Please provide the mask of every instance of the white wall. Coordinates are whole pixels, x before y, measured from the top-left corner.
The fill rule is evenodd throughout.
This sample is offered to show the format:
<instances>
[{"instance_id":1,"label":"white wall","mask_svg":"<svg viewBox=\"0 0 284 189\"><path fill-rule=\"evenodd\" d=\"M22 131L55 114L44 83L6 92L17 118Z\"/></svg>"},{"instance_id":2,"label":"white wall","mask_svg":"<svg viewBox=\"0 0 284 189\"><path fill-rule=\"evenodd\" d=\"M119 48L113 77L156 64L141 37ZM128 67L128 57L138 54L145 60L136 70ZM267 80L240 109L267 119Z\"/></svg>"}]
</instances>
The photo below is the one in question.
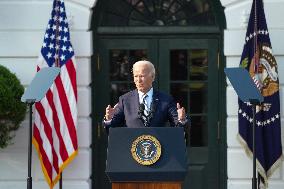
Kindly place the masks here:
<instances>
[{"instance_id":1,"label":"white wall","mask_svg":"<svg viewBox=\"0 0 284 189\"><path fill-rule=\"evenodd\" d=\"M232 87L229 85L227 89L227 141L228 147L227 151L228 183L228 189L251 189L252 167L252 161L246 155L243 149L238 142L236 138L238 131L238 123L237 112L238 108L237 97ZM226 57L227 67L235 67L239 65L241 55L245 39L246 29L252 2L252 0L221 0L222 5L225 7L225 13L227 25L227 29L225 30L224 43L224 52ZM283 13L284 7L284 0L264 0L264 6L266 18L273 50L273 54L274 54L278 63L280 82L280 93L281 109L283 110L283 91L284 77L282 77L284 73L284 40L283 36L284 32L284 17ZM272 178L269 182L269 189L284 189L284 174L283 176L284 166L282 165L274 174ZM282 141L284 141L284 133L282 128ZM282 126L284 123L282 118L282 120ZM281 115L283 116L283 111Z\"/></svg>"},{"instance_id":2,"label":"white wall","mask_svg":"<svg viewBox=\"0 0 284 189\"><path fill-rule=\"evenodd\" d=\"M91 90L89 86L91 82L91 65L92 45L92 33L88 31L90 27L91 9L95 4L95 0L65 0L65 5L70 28L71 37L71 41L74 48L77 62L78 106L78 115L79 113L78 126L79 154L69 166L65 170L63 174L64 184L64 188L73 189L89 189L91 185L89 178L91 174L91 152L90 148L91 140L91 121L90 117L91 109ZM44 34L51 12L53 0L0 0L0 64L7 67L18 76L22 84L26 86L31 82L36 72L36 61L42 45ZM0 150L0 189L7 189L11 188L15 189L26 188L28 153L27 155L28 135L28 120L24 120L21 127L16 133L16 137L13 142L14 144L3 150ZM33 189L47 189L49 188L44 179L35 149L33 152L33 164L32 169Z\"/></svg>"},{"instance_id":3,"label":"white wall","mask_svg":"<svg viewBox=\"0 0 284 189\"><path fill-rule=\"evenodd\" d=\"M21 82L26 86L30 83L35 74L35 69L37 57L41 47L46 26L49 18L52 5L52 0L0 0L0 64L5 65L20 78ZM96 0L65 0L66 9L71 31L71 40L74 48L78 66L78 87L79 97L78 101L79 115L78 137L79 139L79 154L71 164L64 170L64 188L73 189L86 189L90 188L89 178L91 173L91 152L89 147L91 143L91 120L89 116L91 112L91 91L89 86L91 79L90 58L92 54L92 41L91 34L88 30L90 27L91 12L90 8L94 6ZM237 97L230 85L227 89L227 113L228 117L227 121L228 155L228 189L251 189L251 183L252 161L248 159L236 139L237 129ZM17 132L14 140L14 144L3 150L0 150L0 189L10 188L17 189L26 188L27 166L27 153L28 121L26 120ZM225 9L227 28L225 31L225 39L224 43L226 60L228 67L238 66L244 42L247 21L251 6L252 0L220 0ZM284 95L283 91L284 77L280 77L284 72L284 36L284 17L283 13L284 7L284 0L264 0L265 11L273 49L278 62L281 88L280 94L282 101ZM34 151L32 173L34 189L49 189L44 180L36 153ZM284 183L283 166L277 170L269 184L269 189L283 189ZM283 110L283 104L281 101L281 109Z\"/></svg>"}]
</instances>

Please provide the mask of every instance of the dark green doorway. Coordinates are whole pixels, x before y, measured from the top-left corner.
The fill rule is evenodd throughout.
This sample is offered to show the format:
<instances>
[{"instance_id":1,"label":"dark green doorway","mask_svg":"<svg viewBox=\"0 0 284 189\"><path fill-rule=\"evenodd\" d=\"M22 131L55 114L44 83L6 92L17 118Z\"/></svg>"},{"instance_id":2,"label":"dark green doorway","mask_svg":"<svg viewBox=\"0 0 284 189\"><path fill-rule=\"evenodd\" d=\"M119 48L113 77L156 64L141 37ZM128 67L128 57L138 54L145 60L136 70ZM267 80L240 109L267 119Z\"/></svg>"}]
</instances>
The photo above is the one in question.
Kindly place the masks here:
<instances>
[{"instance_id":1,"label":"dark green doorway","mask_svg":"<svg viewBox=\"0 0 284 189\"><path fill-rule=\"evenodd\" d=\"M105 108L108 104L115 105L120 95L134 88L131 69L133 64L138 60L145 59L152 61L156 67L157 73L155 87L171 94L186 108L191 117L192 122L191 127L186 134L188 153L188 175L184 183L184 188L201 189L213 188L220 189L220 174L218 174L220 167L219 163L220 155L218 144L218 85L218 39L202 39L181 38L155 39L151 38L137 39L135 37L122 39L112 38L101 38L98 42L100 47L99 51L100 69L96 74L97 85L100 90L95 90L97 98L96 107L98 119L103 117ZM98 183L98 188L110 188L107 178L104 173L105 165L107 142L107 135L101 128L96 141L97 145L96 156L97 166L94 171L98 172L96 179Z\"/></svg>"},{"instance_id":2,"label":"dark green doorway","mask_svg":"<svg viewBox=\"0 0 284 189\"><path fill-rule=\"evenodd\" d=\"M92 160L93 165L92 172L92 188L97 189L109 189L110 185L104 172L105 168L107 137L100 125L106 108L108 104L114 105L122 94L134 88L131 69L134 62L146 58L155 64L157 74L154 87L168 93L172 94L174 98L184 106L191 117L191 129L186 131L186 137L188 152L188 166L189 172L182 188L199 189L226 189L226 161L225 96L225 78L223 73L224 61L222 54L223 45L224 12L219 1L206 0L103 0L97 2L94 11L92 22L94 53L92 64L92 82L93 110L92 119L93 123Z\"/></svg>"}]
</instances>

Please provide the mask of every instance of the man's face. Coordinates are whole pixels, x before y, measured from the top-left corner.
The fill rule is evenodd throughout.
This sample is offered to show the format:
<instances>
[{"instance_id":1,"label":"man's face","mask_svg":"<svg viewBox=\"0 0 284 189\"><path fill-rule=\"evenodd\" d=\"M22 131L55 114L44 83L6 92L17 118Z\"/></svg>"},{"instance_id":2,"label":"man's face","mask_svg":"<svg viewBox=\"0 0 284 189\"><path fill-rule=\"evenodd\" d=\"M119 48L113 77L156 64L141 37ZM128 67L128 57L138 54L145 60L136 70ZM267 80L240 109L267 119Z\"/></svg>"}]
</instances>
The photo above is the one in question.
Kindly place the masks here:
<instances>
[{"instance_id":1,"label":"man's face","mask_svg":"<svg viewBox=\"0 0 284 189\"><path fill-rule=\"evenodd\" d=\"M134 82L136 86L136 88L140 91L144 93L147 93L150 89L152 87L152 83L154 80L154 76L151 72L150 68L146 65L136 65L133 69Z\"/></svg>"}]
</instances>

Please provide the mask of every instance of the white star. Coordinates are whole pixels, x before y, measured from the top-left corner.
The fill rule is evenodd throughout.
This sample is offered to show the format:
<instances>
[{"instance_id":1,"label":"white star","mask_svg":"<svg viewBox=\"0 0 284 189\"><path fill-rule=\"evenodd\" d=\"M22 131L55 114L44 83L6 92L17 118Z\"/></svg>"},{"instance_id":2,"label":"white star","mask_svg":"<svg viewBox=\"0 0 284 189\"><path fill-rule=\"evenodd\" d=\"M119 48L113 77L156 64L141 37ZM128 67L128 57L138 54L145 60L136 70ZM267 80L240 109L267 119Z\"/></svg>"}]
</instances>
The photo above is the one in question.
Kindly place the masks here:
<instances>
[{"instance_id":1,"label":"white star","mask_svg":"<svg viewBox=\"0 0 284 189\"><path fill-rule=\"evenodd\" d=\"M66 17L64 21L67 25L68 21L67 18Z\"/></svg>"},{"instance_id":2,"label":"white star","mask_svg":"<svg viewBox=\"0 0 284 189\"><path fill-rule=\"evenodd\" d=\"M274 116L273 118L272 116L271 121L274 122L275 120Z\"/></svg>"},{"instance_id":3,"label":"white star","mask_svg":"<svg viewBox=\"0 0 284 189\"><path fill-rule=\"evenodd\" d=\"M53 25L52 28L54 30L56 30L56 25Z\"/></svg>"},{"instance_id":4,"label":"white star","mask_svg":"<svg viewBox=\"0 0 284 189\"><path fill-rule=\"evenodd\" d=\"M241 115L244 117L246 117L246 113L245 112Z\"/></svg>"},{"instance_id":5,"label":"white star","mask_svg":"<svg viewBox=\"0 0 284 189\"><path fill-rule=\"evenodd\" d=\"M267 121L268 124L271 124L269 123L271 122L269 118Z\"/></svg>"},{"instance_id":6,"label":"white star","mask_svg":"<svg viewBox=\"0 0 284 189\"><path fill-rule=\"evenodd\" d=\"M62 54L60 58L62 62L64 59L65 61L65 56L63 55Z\"/></svg>"},{"instance_id":7,"label":"white star","mask_svg":"<svg viewBox=\"0 0 284 189\"><path fill-rule=\"evenodd\" d=\"M67 41L67 37L65 35L62 40L65 42Z\"/></svg>"},{"instance_id":8,"label":"white star","mask_svg":"<svg viewBox=\"0 0 284 189\"><path fill-rule=\"evenodd\" d=\"M49 48L52 49L54 48L54 45L50 43Z\"/></svg>"},{"instance_id":9,"label":"white star","mask_svg":"<svg viewBox=\"0 0 284 189\"><path fill-rule=\"evenodd\" d=\"M73 51L72 47L70 46L68 50L70 53Z\"/></svg>"},{"instance_id":10,"label":"white star","mask_svg":"<svg viewBox=\"0 0 284 189\"><path fill-rule=\"evenodd\" d=\"M50 24L49 25L48 23L47 28L50 29Z\"/></svg>"},{"instance_id":11,"label":"white star","mask_svg":"<svg viewBox=\"0 0 284 189\"><path fill-rule=\"evenodd\" d=\"M253 121L252 117L251 119L250 117L249 122L252 123Z\"/></svg>"},{"instance_id":12,"label":"white star","mask_svg":"<svg viewBox=\"0 0 284 189\"><path fill-rule=\"evenodd\" d=\"M260 126L261 124L261 122L259 121L257 121L257 125Z\"/></svg>"},{"instance_id":13,"label":"white star","mask_svg":"<svg viewBox=\"0 0 284 189\"><path fill-rule=\"evenodd\" d=\"M55 21L59 18L55 15L54 17L53 17L54 22Z\"/></svg>"},{"instance_id":14,"label":"white star","mask_svg":"<svg viewBox=\"0 0 284 189\"><path fill-rule=\"evenodd\" d=\"M64 27L64 31L65 33L68 32L68 28L66 27Z\"/></svg>"},{"instance_id":15,"label":"white star","mask_svg":"<svg viewBox=\"0 0 284 189\"><path fill-rule=\"evenodd\" d=\"M256 36L256 32L254 32L253 35Z\"/></svg>"},{"instance_id":16,"label":"white star","mask_svg":"<svg viewBox=\"0 0 284 189\"><path fill-rule=\"evenodd\" d=\"M266 31L262 30L262 34L266 33L264 32Z\"/></svg>"},{"instance_id":17,"label":"white star","mask_svg":"<svg viewBox=\"0 0 284 189\"><path fill-rule=\"evenodd\" d=\"M265 34L266 35L269 33L266 29Z\"/></svg>"},{"instance_id":18,"label":"white star","mask_svg":"<svg viewBox=\"0 0 284 189\"><path fill-rule=\"evenodd\" d=\"M251 33L249 37L252 38L253 37Z\"/></svg>"},{"instance_id":19,"label":"white star","mask_svg":"<svg viewBox=\"0 0 284 189\"><path fill-rule=\"evenodd\" d=\"M60 15L59 20L60 23L61 21L62 23L63 19Z\"/></svg>"},{"instance_id":20,"label":"white star","mask_svg":"<svg viewBox=\"0 0 284 189\"><path fill-rule=\"evenodd\" d=\"M48 34L46 33L44 37L46 40L48 38Z\"/></svg>"},{"instance_id":21,"label":"white star","mask_svg":"<svg viewBox=\"0 0 284 189\"><path fill-rule=\"evenodd\" d=\"M246 37L246 41L249 41L249 37Z\"/></svg>"},{"instance_id":22,"label":"white star","mask_svg":"<svg viewBox=\"0 0 284 189\"><path fill-rule=\"evenodd\" d=\"M62 49L63 53L66 49L66 46L63 45L61 49Z\"/></svg>"},{"instance_id":23,"label":"white star","mask_svg":"<svg viewBox=\"0 0 284 189\"><path fill-rule=\"evenodd\" d=\"M62 6L60 9L60 12L63 12L64 10Z\"/></svg>"},{"instance_id":24,"label":"white star","mask_svg":"<svg viewBox=\"0 0 284 189\"><path fill-rule=\"evenodd\" d=\"M47 57L50 58L51 58L52 54L49 52L48 51Z\"/></svg>"},{"instance_id":25,"label":"white star","mask_svg":"<svg viewBox=\"0 0 284 189\"><path fill-rule=\"evenodd\" d=\"M56 37L55 36L53 33L50 37L51 41L52 40Z\"/></svg>"},{"instance_id":26,"label":"white star","mask_svg":"<svg viewBox=\"0 0 284 189\"><path fill-rule=\"evenodd\" d=\"M44 49L46 47L46 43L44 42L42 46Z\"/></svg>"},{"instance_id":27,"label":"white star","mask_svg":"<svg viewBox=\"0 0 284 189\"><path fill-rule=\"evenodd\" d=\"M55 49L58 50L59 49L59 45L56 45Z\"/></svg>"},{"instance_id":28,"label":"white star","mask_svg":"<svg viewBox=\"0 0 284 189\"><path fill-rule=\"evenodd\" d=\"M59 31L62 31L62 27L60 25L59 27Z\"/></svg>"},{"instance_id":29,"label":"white star","mask_svg":"<svg viewBox=\"0 0 284 189\"><path fill-rule=\"evenodd\" d=\"M56 54L54 55L55 61L58 57L58 54Z\"/></svg>"},{"instance_id":30,"label":"white star","mask_svg":"<svg viewBox=\"0 0 284 189\"><path fill-rule=\"evenodd\" d=\"M59 36L57 36L57 40L61 40L61 37Z\"/></svg>"},{"instance_id":31,"label":"white star","mask_svg":"<svg viewBox=\"0 0 284 189\"><path fill-rule=\"evenodd\" d=\"M275 117L277 120L279 118L279 114L276 114Z\"/></svg>"},{"instance_id":32,"label":"white star","mask_svg":"<svg viewBox=\"0 0 284 189\"><path fill-rule=\"evenodd\" d=\"M60 10L59 9L59 6L57 6L53 9L56 11Z\"/></svg>"},{"instance_id":33,"label":"white star","mask_svg":"<svg viewBox=\"0 0 284 189\"><path fill-rule=\"evenodd\" d=\"M243 110L239 109L239 113L242 113L242 111Z\"/></svg>"}]
</instances>

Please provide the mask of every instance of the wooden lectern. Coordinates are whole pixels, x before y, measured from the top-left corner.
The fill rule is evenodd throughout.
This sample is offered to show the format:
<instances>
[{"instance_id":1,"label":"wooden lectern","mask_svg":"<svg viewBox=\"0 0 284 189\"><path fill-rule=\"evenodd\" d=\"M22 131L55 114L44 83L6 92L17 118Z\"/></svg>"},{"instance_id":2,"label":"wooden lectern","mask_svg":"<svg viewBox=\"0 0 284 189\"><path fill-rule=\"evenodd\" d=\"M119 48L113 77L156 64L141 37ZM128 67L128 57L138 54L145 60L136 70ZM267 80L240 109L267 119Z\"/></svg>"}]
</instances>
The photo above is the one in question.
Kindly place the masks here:
<instances>
[{"instance_id":1,"label":"wooden lectern","mask_svg":"<svg viewBox=\"0 0 284 189\"><path fill-rule=\"evenodd\" d=\"M187 164L186 151L183 128L162 127L142 128L124 128L110 128L109 133L106 172L107 175L112 184L112 189L180 189L187 172ZM150 165L144 165L133 157L133 152L134 146L139 156L139 146L141 141L141 146L144 146L145 141L140 139L145 136L152 136L157 139L160 145L161 153L159 159L154 163ZM151 148L152 154L156 152L155 146ZM146 139L146 145L152 141L150 140ZM143 148L142 151L144 153Z\"/></svg>"}]
</instances>

